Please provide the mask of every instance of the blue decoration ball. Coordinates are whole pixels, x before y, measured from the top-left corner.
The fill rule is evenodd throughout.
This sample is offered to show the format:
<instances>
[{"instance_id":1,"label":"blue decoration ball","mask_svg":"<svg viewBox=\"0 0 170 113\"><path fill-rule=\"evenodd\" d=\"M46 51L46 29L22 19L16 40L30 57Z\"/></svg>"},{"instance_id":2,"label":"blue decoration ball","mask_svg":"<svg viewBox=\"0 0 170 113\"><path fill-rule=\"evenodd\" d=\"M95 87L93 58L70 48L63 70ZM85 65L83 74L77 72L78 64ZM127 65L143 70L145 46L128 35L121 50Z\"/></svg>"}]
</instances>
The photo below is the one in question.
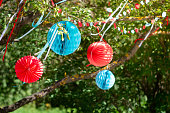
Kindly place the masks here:
<instances>
[{"instance_id":1,"label":"blue decoration ball","mask_svg":"<svg viewBox=\"0 0 170 113\"><path fill-rule=\"evenodd\" d=\"M115 82L115 78L112 72L108 70L104 70L100 72L99 72L96 77L96 83L99 88L105 90L109 89L113 86Z\"/></svg>"},{"instance_id":2,"label":"blue decoration ball","mask_svg":"<svg viewBox=\"0 0 170 113\"><path fill-rule=\"evenodd\" d=\"M81 40L81 35L79 29L72 23L68 21L61 21L57 23L52 26L48 32L47 41L49 45L50 45L53 39L54 38L55 38L53 43L51 47L52 50L56 53L60 55L68 55L72 53L79 47ZM63 36L64 40L62 40L62 35L57 33L59 33L59 31L64 31L60 29L59 29L58 25L62 26L67 32L68 33L67 34L63 33ZM67 35L68 34L70 39L69 40Z\"/></svg>"}]
</instances>

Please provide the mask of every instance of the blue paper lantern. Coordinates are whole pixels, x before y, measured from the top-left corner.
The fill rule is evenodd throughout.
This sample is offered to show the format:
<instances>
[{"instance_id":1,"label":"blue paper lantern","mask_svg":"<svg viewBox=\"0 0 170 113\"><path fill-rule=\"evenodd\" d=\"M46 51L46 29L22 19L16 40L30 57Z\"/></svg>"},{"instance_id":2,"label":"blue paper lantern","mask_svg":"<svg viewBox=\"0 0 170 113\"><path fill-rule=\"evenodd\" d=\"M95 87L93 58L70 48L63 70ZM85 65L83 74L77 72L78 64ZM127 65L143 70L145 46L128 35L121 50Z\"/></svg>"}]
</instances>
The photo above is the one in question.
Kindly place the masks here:
<instances>
[{"instance_id":1,"label":"blue paper lantern","mask_svg":"<svg viewBox=\"0 0 170 113\"><path fill-rule=\"evenodd\" d=\"M100 72L99 72L96 77L96 83L99 88L105 90L109 89L113 86L115 82L115 78L112 72L108 70L104 70Z\"/></svg>"},{"instance_id":2,"label":"blue paper lantern","mask_svg":"<svg viewBox=\"0 0 170 113\"><path fill-rule=\"evenodd\" d=\"M50 45L54 37L55 39L51 47L52 50L56 53L60 55L68 55L72 53L79 47L81 40L81 35L78 28L72 23L68 21L61 21L53 25L50 29L48 33L47 40L47 41L49 44ZM60 34L58 33L63 30L59 29L61 28L62 27L67 31L67 35L66 33ZM62 37L63 34L63 39Z\"/></svg>"}]
</instances>

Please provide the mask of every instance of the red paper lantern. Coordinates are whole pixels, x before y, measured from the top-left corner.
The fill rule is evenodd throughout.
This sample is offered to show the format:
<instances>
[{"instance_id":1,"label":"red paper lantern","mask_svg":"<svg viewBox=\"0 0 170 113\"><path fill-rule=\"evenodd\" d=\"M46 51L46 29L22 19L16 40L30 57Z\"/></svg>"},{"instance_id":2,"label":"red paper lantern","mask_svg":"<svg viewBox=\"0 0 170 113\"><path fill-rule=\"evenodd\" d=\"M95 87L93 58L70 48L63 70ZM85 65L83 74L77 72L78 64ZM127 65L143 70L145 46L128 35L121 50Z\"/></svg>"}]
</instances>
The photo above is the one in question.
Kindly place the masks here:
<instances>
[{"instance_id":1,"label":"red paper lantern","mask_svg":"<svg viewBox=\"0 0 170 113\"><path fill-rule=\"evenodd\" d=\"M16 74L18 78L19 79L24 82L27 83L31 83L36 81L39 80L40 76L41 77L43 73L43 65L40 60L36 57L32 56L26 56L24 57L23 57L16 62L15 69Z\"/></svg>"},{"instance_id":2,"label":"red paper lantern","mask_svg":"<svg viewBox=\"0 0 170 113\"><path fill-rule=\"evenodd\" d=\"M87 57L90 63L91 64L95 66L101 67L106 65L110 63L113 57L113 51L111 47L108 43L104 42L95 42L91 44L88 48L87 53Z\"/></svg>"}]
</instances>

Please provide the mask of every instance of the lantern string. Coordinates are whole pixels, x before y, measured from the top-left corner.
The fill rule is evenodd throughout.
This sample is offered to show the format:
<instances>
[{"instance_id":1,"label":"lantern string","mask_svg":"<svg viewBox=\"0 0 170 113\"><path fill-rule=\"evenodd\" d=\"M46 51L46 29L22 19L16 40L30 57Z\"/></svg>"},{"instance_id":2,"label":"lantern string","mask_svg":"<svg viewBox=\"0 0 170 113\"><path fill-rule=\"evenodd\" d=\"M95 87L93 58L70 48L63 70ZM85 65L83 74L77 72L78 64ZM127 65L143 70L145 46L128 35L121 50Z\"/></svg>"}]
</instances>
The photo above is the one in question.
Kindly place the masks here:
<instances>
[{"instance_id":1,"label":"lantern string","mask_svg":"<svg viewBox=\"0 0 170 113\"><path fill-rule=\"evenodd\" d=\"M105 34L110 28L119 17L120 13L122 12L128 1L129 0L126 0L126 2L121 9L118 14L117 14L115 19L108 27L104 32L102 35L101 39L100 40L101 42Z\"/></svg>"},{"instance_id":2,"label":"lantern string","mask_svg":"<svg viewBox=\"0 0 170 113\"><path fill-rule=\"evenodd\" d=\"M14 40L17 41L21 39L30 33L30 32L32 32L35 28L38 27L39 25L42 24L50 14L52 10L49 11L49 13L46 15L46 17L42 20L43 17L42 16L44 15L44 13L41 15L40 19L38 20L39 22L37 22L37 24L30 30L25 34L24 35ZM56 5L67 1L67 0L63 0L57 3L55 3ZM32 25L34 24L34 23ZM42 18L41 18L42 17ZM42 21L41 20L42 20ZM41 22L40 21L41 21Z\"/></svg>"},{"instance_id":3,"label":"lantern string","mask_svg":"<svg viewBox=\"0 0 170 113\"><path fill-rule=\"evenodd\" d=\"M57 34L58 34L58 29L57 31L56 34L55 34L55 31L54 32L53 34L54 36L51 37L51 39L52 41L49 48L48 51L45 57L44 60L46 60L47 57L52 46L53 43L55 39ZM57 27L56 27L57 28ZM55 30L56 30L56 29ZM55 35L54 34L55 34Z\"/></svg>"},{"instance_id":4,"label":"lantern string","mask_svg":"<svg viewBox=\"0 0 170 113\"><path fill-rule=\"evenodd\" d=\"M159 26L153 33L148 36L148 38L151 36L161 28ZM144 40L144 38L140 38L138 39L137 39L133 42L135 43L139 40ZM166 19L167 23L167 27L168 25L168 16L163 20L165 21Z\"/></svg>"},{"instance_id":5,"label":"lantern string","mask_svg":"<svg viewBox=\"0 0 170 113\"><path fill-rule=\"evenodd\" d=\"M55 4L59 4L67 1L68 0L63 0L57 3Z\"/></svg>"},{"instance_id":6,"label":"lantern string","mask_svg":"<svg viewBox=\"0 0 170 113\"><path fill-rule=\"evenodd\" d=\"M115 15L115 13L122 7L120 6L124 3L121 3L119 7L113 12L105 22L100 32L104 30L105 27L109 20L113 18L113 15Z\"/></svg>"},{"instance_id":7,"label":"lantern string","mask_svg":"<svg viewBox=\"0 0 170 113\"><path fill-rule=\"evenodd\" d=\"M100 32L102 32L108 22L112 17L113 19L113 15L118 11L122 4L122 2L119 7L113 12L105 22ZM92 34L91 32L91 35L98 35L98 33L96 34Z\"/></svg>"},{"instance_id":8,"label":"lantern string","mask_svg":"<svg viewBox=\"0 0 170 113\"><path fill-rule=\"evenodd\" d=\"M39 59L45 51L47 48L49 44L48 45L48 41L46 44L40 52L38 56L36 57Z\"/></svg>"},{"instance_id":9,"label":"lantern string","mask_svg":"<svg viewBox=\"0 0 170 113\"><path fill-rule=\"evenodd\" d=\"M33 30L34 30L33 27L32 29L22 36L19 38L14 40L17 41L20 39L21 39L27 35ZM62 1L55 4L58 4L66 1L68 0L64 0ZM99 35L97 34L91 34L94 35ZM135 17L137 18L141 18L141 17ZM43 20L39 25L43 22L44 22ZM104 22L105 25L107 22ZM132 17L128 17L126 18L130 18ZM108 18L111 18L111 14L110 17ZM47 18L43 19L45 20ZM130 3L132 2L131 0ZM142 17L142 19L143 18L145 17ZM49 11L51 12L51 10ZM48 14L47 15L48 15L51 13ZM120 4L120 6L121 6L121 5ZM49 16L47 16L47 17L48 17ZM109 22L109 19L108 20ZM103 29L104 29L104 28L103 27Z\"/></svg>"},{"instance_id":10,"label":"lantern string","mask_svg":"<svg viewBox=\"0 0 170 113\"><path fill-rule=\"evenodd\" d=\"M15 14L14 12L14 14L10 19L7 25L6 26L6 27L2 33L0 38L0 42L1 40L5 34L8 28L10 23L11 23L13 19L17 14L20 9L19 6L17 10ZM21 0L19 4L20 5L23 1L24 0Z\"/></svg>"},{"instance_id":11,"label":"lantern string","mask_svg":"<svg viewBox=\"0 0 170 113\"><path fill-rule=\"evenodd\" d=\"M153 27L155 23L155 20L154 22L151 27L151 28L148 33L145 37L144 40L143 39L139 45L140 48L141 46L145 40L146 40L150 33L153 28Z\"/></svg>"},{"instance_id":12,"label":"lantern string","mask_svg":"<svg viewBox=\"0 0 170 113\"><path fill-rule=\"evenodd\" d=\"M151 36L161 28L159 26L153 33L148 36L148 38ZM167 23L167 27L168 25L168 15L167 18L164 19L164 22L166 19Z\"/></svg>"},{"instance_id":13,"label":"lantern string","mask_svg":"<svg viewBox=\"0 0 170 113\"><path fill-rule=\"evenodd\" d=\"M144 40L144 38L140 38L138 39L137 39L133 42L135 43L139 40Z\"/></svg>"},{"instance_id":14,"label":"lantern string","mask_svg":"<svg viewBox=\"0 0 170 113\"><path fill-rule=\"evenodd\" d=\"M34 20L32 23L32 27L36 27L40 24L42 20L44 15L44 10L41 16L35 25L34 24Z\"/></svg>"},{"instance_id":15,"label":"lantern string","mask_svg":"<svg viewBox=\"0 0 170 113\"><path fill-rule=\"evenodd\" d=\"M98 34L101 39L101 36L99 31L99 27L95 25L94 25L97 29ZM103 41L107 43L104 39L103 37Z\"/></svg>"},{"instance_id":16,"label":"lantern string","mask_svg":"<svg viewBox=\"0 0 170 113\"><path fill-rule=\"evenodd\" d=\"M16 19L12 29L10 33L9 37L7 41L5 52L3 56L3 60L2 58L3 62L7 51L7 47L13 32L16 24L18 20L20 13L22 9L25 4L26 0L24 2L24 3L20 9L17 16L17 19Z\"/></svg>"},{"instance_id":17,"label":"lantern string","mask_svg":"<svg viewBox=\"0 0 170 113\"><path fill-rule=\"evenodd\" d=\"M17 86L13 86L13 87L17 87L21 86L25 84L25 82L23 82L23 83Z\"/></svg>"},{"instance_id":18,"label":"lantern string","mask_svg":"<svg viewBox=\"0 0 170 113\"><path fill-rule=\"evenodd\" d=\"M41 51L37 57L39 59L45 51L49 45L50 42L51 44L51 42L54 36L55 32L57 28L58 27L56 27L52 35L52 38L51 38L49 44L48 42L46 44ZM52 45L50 45L50 46L51 46Z\"/></svg>"},{"instance_id":19,"label":"lantern string","mask_svg":"<svg viewBox=\"0 0 170 113\"><path fill-rule=\"evenodd\" d=\"M49 15L50 15L51 11L51 9L48 14L46 16L40 23L35 23L38 25L35 26L22 36L16 39L14 39L14 41L18 41L27 35L31 32L37 27L44 22ZM41 16L42 18L43 13ZM41 18L40 17L40 19L41 19Z\"/></svg>"}]
</instances>

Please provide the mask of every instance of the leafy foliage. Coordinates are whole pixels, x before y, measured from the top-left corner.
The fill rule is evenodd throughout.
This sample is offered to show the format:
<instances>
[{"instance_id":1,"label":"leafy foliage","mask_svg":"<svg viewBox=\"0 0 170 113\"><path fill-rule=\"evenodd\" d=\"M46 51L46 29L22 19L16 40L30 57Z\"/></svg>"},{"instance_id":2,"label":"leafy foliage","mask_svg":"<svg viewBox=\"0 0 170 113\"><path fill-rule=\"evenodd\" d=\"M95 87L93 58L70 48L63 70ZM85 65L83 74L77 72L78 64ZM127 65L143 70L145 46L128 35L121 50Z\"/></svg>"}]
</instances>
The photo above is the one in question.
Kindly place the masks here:
<instances>
[{"instance_id":1,"label":"leafy foliage","mask_svg":"<svg viewBox=\"0 0 170 113\"><path fill-rule=\"evenodd\" d=\"M76 112L96 112L94 113L103 112L101 113L110 112L161 112L165 111L168 112L170 107L170 98L169 94L170 88L169 81L170 83L169 68L169 36L160 34L161 35L155 35L147 39L134 57L123 65L113 70L116 80L114 87L107 91L100 90L95 84L95 79L79 81L64 86L57 89L44 98L40 99L36 101L36 107L45 109L47 103L52 107L68 108L71 111L76 109ZM16 78L14 67L17 60L22 57L28 55L33 55L41 50L47 41L47 33L49 29L48 23L55 23L62 20L69 20L65 17L70 17L74 20L78 21L78 19L90 22L95 22L108 18L108 13L104 10L109 4L104 0L83 0L81 1L73 0L54 7L50 16L45 22L20 41L13 44L9 45L7 55L6 53L5 62L0 59L0 102L0 107L11 104L20 99L42 89L63 78L65 74L69 75L91 73L96 71L100 68L94 66L86 67L88 63L86 56L87 49L90 44L100 39L99 36L91 36L90 33L97 33L96 27L86 27L80 28L82 39L79 49L73 54L66 56L60 56L51 51L46 61L41 60L45 66L43 77L36 83L20 85L23 84ZM127 53L134 44L134 40L136 40L141 33L145 33L151 28L146 28L146 29L134 34L123 34L112 26L107 32L104 38L111 46L114 51L114 56L113 60L116 60ZM146 16L157 16L161 15L163 11L167 11L169 6L168 0L154 0L143 6L138 10L133 10L128 16L137 16L141 17ZM26 3L22 16L25 17L31 12L35 13L37 12L42 13L44 10L46 15L47 14L51 5L48 0L31 0ZM9 20L9 17L16 11L17 1L10 1L1 8L0 19L0 32L2 32ZM147 22L151 22L146 20L142 21L131 21L128 20L124 21L118 21L116 24L122 29L123 27L128 30L134 29L136 27L140 28ZM31 28L31 24L23 25L22 28L15 38L17 38L27 32ZM115 0L110 2L110 5L115 11L116 7L124 0ZM125 10L135 6L133 5L139 1L134 1L125 8ZM58 9L61 9L67 13L67 15L57 14ZM162 31L169 32L169 26L162 29ZM5 45L0 45L0 50L3 49ZM155 24L159 25L160 20ZM0 55L2 59L3 52Z\"/></svg>"}]
</instances>

